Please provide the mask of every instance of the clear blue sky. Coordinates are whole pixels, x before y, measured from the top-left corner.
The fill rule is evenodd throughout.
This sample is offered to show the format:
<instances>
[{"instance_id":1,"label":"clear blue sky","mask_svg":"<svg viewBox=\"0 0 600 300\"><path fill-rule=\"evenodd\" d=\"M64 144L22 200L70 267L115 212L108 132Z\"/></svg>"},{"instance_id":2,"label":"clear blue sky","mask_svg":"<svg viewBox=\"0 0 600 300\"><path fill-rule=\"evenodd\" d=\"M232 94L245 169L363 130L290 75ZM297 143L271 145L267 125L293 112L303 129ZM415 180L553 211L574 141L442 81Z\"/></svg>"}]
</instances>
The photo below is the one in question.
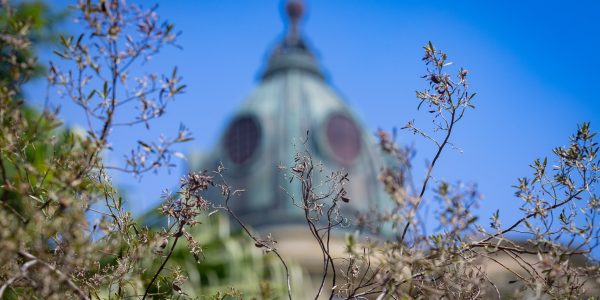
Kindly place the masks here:
<instances>
[{"instance_id":1,"label":"clear blue sky","mask_svg":"<svg viewBox=\"0 0 600 300\"><path fill-rule=\"evenodd\" d=\"M492 212L499 208L504 225L516 218L520 201L512 196L516 178L531 174L529 164L536 158L550 155L553 147L566 144L579 123L590 120L593 129L600 130L600 1L387 1L307 0L308 16L304 23L303 32L317 53L332 85L358 114L368 129L402 127L409 119L416 119L417 124L429 125L426 114L417 113L414 91L425 87L421 47L429 40L448 53L451 60L471 71L471 89L479 93L474 103L478 107L467 115L456 131L453 141L463 152L449 151L444 154L433 177L450 181L476 182L485 196L480 212L485 224ZM176 65L188 86L187 92L171 105L163 120L154 123L146 137L157 137L159 133L175 133L180 121L191 129L196 140L183 147L184 152L193 149L210 150L234 110L258 83L258 75L271 48L283 32L282 3L278 0L235 1L231 0L204 0L200 1L159 1L158 14L174 23L183 33L179 40L184 50L167 49L144 68L166 72ZM135 212L155 206L162 188L175 186L183 169L176 169L170 175L165 172L145 175L141 182L124 175L115 175L115 181L128 190ZM434 148L419 137L406 133L400 136L402 143L415 143L420 154L415 161L416 176L424 176L426 159L432 157ZM126 149L135 146L136 141L130 138L131 131L115 131L113 142L116 150L109 159L120 159ZM79 110L63 102L63 117L70 125L79 122ZM44 85L40 83L31 86L31 95L43 95ZM57 8L64 7L67 1L53 1ZM78 28L72 24L67 30L77 34Z\"/></svg>"}]
</instances>

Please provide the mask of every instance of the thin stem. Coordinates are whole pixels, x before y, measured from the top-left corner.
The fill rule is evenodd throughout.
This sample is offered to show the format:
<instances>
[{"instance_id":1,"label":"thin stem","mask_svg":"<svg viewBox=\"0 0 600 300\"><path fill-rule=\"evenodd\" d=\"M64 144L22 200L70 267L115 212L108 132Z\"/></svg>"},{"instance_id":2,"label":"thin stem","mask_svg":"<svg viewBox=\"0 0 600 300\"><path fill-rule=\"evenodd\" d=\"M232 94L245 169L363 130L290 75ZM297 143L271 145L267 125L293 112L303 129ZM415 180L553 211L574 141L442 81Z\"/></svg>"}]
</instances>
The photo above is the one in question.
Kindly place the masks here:
<instances>
[{"instance_id":1,"label":"thin stem","mask_svg":"<svg viewBox=\"0 0 600 300\"><path fill-rule=\"evenodd\" d=\"M31 260L39 263L52 271L58 275L60 279L67 283L67 284L77 295L80 299L89 300L89 298L84 291L79 288L68 276L54 266L42 260L30 253L26 251L20 250L22 251L17 252L22 256Z\"/></svg>"},{"instance_id":2,"label":"thin stem","mask_svg":"<svg viewBox=\"0 0 600 300\"><path fill-rule=\"evenodd\" d=\"M1 202L6 202L8 199L8 192L6 188L7 182L8 180L7 173L3 160L3 152L0 152L0 170L2 177L2 187L3 185L2 192Z\"/></svg>"},{"instance_id":3,"label":"thin stem","mask_svg":"<svg viewBox=\"0 0 600 300\"><path fill-rule=\"evenodd\" d=\"M425 192L430 178L435 165L441 154L446 145L447 145L452 132L452 130L455 124L455 116L456 110L454 107L452 110L450 126L449 127L444 140L438 148L435 156L430 165L420 192L418 200L413 209L413 214L410 214L410 218L404 228L400 240L400 244L404 243L405 236L408 230L408 229L412 222L412 217L417 210L422 201Z\"/></svg>"},{"instance_id":4,"label":"thin stem","mask_svg":"<svg viewBox=\"0 0 600 300\"><path fill-rule=\"evenodd\" d=\"M142 300L145 300L154 282L157 278L166 265L166 264L170 258L178 241L182 234L183 230L183 225L180 225L176 234L175 233L176 236L174 241L171 247L169 252L166 257L157 271L154 275L151 281L148 285L142 298Z\"/></svg>"},{"instance_id":5,"label":"thin stem","mask_svg":"<svg viewBox=\"0 0 600 300\"><path fill-rule=\"evenodd\" d=\"M511 225L511 226L504 230L488 237L478 242L474 243L474 245L481 244L489 241L495 238L503 235L515 229L518 225L527 220L541 213L537 212L531 213L520 219ZM549 207L544 210L552 210L556 208L560 207L568 203L577 197L580 193L585 190L580 189L580 190L563 201Z\"/></svg>"},{"instance_id":6,"label":"thin stem","mask_svg":"<svg viewBox=\"0 0 600 300\"><path fill-rule=\"evenodd\" d=\"M230 216L234 218L234 219L242 229L255 243L258 246L268 248L269 252L273 252L278 258L284 267L286 273L287 289L288 299L292 300L291 287L291 277L289 269L287 264L283 258L277 250L264 241L254 236L247 227L229 206L229 201L231 197L230 189L223 175L219 170L215 173L217 173L220 177L226 190L225 199L225 205L224 209L228 212Z\"/></svg>"}]
</instances>

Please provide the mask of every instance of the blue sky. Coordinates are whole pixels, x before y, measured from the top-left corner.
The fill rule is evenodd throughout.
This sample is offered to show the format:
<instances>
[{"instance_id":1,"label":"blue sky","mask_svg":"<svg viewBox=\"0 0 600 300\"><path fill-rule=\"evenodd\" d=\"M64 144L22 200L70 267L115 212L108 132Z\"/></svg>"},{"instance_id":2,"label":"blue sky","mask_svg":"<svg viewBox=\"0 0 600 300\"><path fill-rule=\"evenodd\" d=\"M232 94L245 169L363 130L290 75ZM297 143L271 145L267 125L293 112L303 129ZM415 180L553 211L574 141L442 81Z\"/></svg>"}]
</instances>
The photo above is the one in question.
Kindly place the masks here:
<instances>
[{"instance_id":1,"label":"blue sky","mask_svg":"<svg viewBox=\"0 0 600 300\"><path fill-rule=\"evenodd\" d=\"M600 46L600 1L421 1L307 0L308 14L301 30L316 52L331 84L355 111L370 131L403 126L408 120L415 119L417 124L430 125L426 113L416 111L415 90L424 88L422 56L422 46L429 40L448 53L451 61L470 70L472 90L479 93L474 102L477 108L467 115L457 129L453 141L463 152L449 150L442 157L433 178L451 181L476 182L485 198L479 211L484 222L498 208L504 225L517 218L520 201L514 197L512 187L519 177L530 175L529 164L536 158L550 155L553 147L567 144L569 136L580 122L590 121L593 129L600 129L600 61L598 57ZM184 50L166 49L143 68L166 72L176 65L188 86L187 92L171 105L165 117L152 125L151 130L141 135L151 138L163 133L175 133L180 121L191 129L195 140L180 149L185 152L210 149L236 108L258 83L258 75L270 50L284 32L281 0L236 1L230 0L203 0L199 1L159 1L158 14L174 22L182 34L179 41ZM161 189L175 186L183 168L168 173L148 174L140 181L121 174L115 174L115 182L127 190L132 206L137 213L157 205ZM417 178L424 176L426 159L432 157L435 149L419 137L405 132L400 135L400 143L414 143L419 153L414 163ZM118 159L137 142L129 137L140 130L124 130L114 133L112 159ZM80 111L51 94L53 101L63 106L63 117L70 126L81 122ZM37 98L45 92L44 84L39 82L30 86L30 93ZM69 2L61 0L52 2L58 10ZM78 27L70 24L66 30L77 34Z\"/></svg>"}]
</instances>

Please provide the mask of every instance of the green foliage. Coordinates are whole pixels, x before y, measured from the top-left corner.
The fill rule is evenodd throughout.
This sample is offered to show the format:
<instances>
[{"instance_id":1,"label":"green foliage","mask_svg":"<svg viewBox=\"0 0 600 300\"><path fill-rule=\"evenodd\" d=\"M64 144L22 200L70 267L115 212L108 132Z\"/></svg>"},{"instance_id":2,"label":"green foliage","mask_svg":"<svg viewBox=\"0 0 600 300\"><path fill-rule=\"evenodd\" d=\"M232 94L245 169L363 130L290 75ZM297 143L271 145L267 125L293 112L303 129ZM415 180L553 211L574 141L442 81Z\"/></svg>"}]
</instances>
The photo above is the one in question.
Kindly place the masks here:
<instances>
[{"instance_id":1,"label":"green foliage","mask_svg":"<svg viewBox=\"0 0 600 300\"><path fill-rule=\"evenodd\" d=\"M0 3L0 26L2 33L0 37L0 51L5 58L9 56L17 63L22 65L18 68L16 64L4 62L0 63L0 80L4 80L3 84L16 83L21 83L33 76L40 76L44 74L45 67L37 63L36 51L39 46L56 41L58 37L55 28L57 24L63 20L66 15L65 13L56 13L42 1L26 1L14 6L10 5L8 1L5 0Z\"/></svg>"},{"instance_id":2,"label":"green foliage","mask_svg":"<svg viewBox=\"0 0 600 300\"><path fill-rule=\"evenodd\" d=\"M286 278L285 271L279 262L273 256L265 255L259 248L250 246L246 236L239 232L233 234L230 230L230 220L222 214L216 213L209 217L205 215L199 219L203 226L195 228L189 232L202 246L201 260L196 262L190 255L189 248L184 246L177 247L169 262L168 267L180 267L185 271L187 279L181 288L191 297L213 295L220 293L224 296L231 292L230 287L235 287L236 292L242 295L246 299L250 298L265 299L273 299L275 295L284 295L287 289L285 285ZM303 278L302 270L297 267L292 267L292 272L299 278ZM294 282L301 286L301 279Z\"/></svg>"}]
</instances>

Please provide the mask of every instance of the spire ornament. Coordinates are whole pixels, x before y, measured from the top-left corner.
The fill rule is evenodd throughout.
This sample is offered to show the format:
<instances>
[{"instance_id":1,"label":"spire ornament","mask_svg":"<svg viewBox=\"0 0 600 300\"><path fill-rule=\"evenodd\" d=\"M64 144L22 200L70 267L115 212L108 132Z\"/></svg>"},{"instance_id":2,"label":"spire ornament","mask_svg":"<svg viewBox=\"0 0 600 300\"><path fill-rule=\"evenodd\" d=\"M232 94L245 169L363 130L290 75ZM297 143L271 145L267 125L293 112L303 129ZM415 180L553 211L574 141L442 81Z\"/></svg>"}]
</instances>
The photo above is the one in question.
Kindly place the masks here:
<instances>
[{"instance_id":1,"label":"spire ornament","mask_svg":"<svg viewBox=\"0 0 600 300\"><path fill-rule=\"evenodd\" d=\"M301 20L304 16L305 8L305 1L301 0L286 0L285 5L286 29L287 31L282 39L273 50L269 59L266 69L262 75L263 80L270 78L272 75L289 70L300 70L316 76L321 79L325 79L316 59L301 34L300 29L300 25Z\"/></svg>"},{"instance_id":2,"label":"spire ornament","mask_svg":"<svg viewBox=\"0 0 600 300\"><path fill-rule=\"evenodd\" d=\"M286 5L286 13L289 20L289 25L288 40L293 43L298 42L300 38L299 27L299 20L303 17L304 11L304 4L302 0L289 0Z\"/></svg>"}]
</instances>

